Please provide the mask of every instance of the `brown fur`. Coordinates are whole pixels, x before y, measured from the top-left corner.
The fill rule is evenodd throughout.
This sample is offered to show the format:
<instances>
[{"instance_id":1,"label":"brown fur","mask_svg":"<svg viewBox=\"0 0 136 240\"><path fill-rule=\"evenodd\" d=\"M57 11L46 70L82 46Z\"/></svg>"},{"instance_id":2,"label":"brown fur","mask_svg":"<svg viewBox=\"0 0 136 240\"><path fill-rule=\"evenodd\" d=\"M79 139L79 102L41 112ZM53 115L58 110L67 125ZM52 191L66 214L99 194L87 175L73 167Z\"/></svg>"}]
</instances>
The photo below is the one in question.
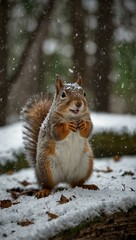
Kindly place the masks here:
<instances>
[{"instance_id":1,"label":"brown fur","mask_svg":"<svg viewBox=\"0 0 136 240\"><path fill-rule=\"evenodd\" d=\"M87 137L86 138L90 135L90 131L92 127L91 123L86 121L80 120L79 120L77 125L80 131L80 135L83 137Z\"/></svg>"},{"instance_id":2,"label":"brown fur","mask_svg":"<svg viewBox=\"0 0 136 240\"><path fill-rule=\"evenodd\" d=\"M31 165L35 167L36 159L36 151L38 139L39 131L40 127L48 112L50 108L52 102L51 99L44 97L46 96L38 95L40 96L35 96L27 102L22 112L22 115L26 123L24 127L25 127L24 134L25 149L27 154L26 154L28 158L27 160L29 161Z\"/></svg>"},{"instance_id":3,"label":"brown fur","mask_svg":"<svg viewBox=\"0 0 136 240\"><path fill-rule=\"evenodd\" d=\"M81 78L79 78L77 82L73 84L64 84L58 76L55 83L56 88L56 92L54 96L53 102L48 98L44 96L37 96L28 101L23 110L23 116L26 124L24 133L26 156L27 159L34 168L38 183L40 187L46 190L37 195L37 197L47 195L51 191L46 191L53 189L55 185L62 181L65 181L73 186L81 186L89 177L92 171L93 165L93 156L91 148L89 145L88 138L92 130L92 123L90 117L90 113L84 91L81 86ZM73 178L73 173L76 166L77 168L77 180ZM74 160L74 154L79 148L82 150L75 157L75 163ZM74 141L74 137L76 142L73 142L75 149L71 146L71 141ZM63 164L67 165L63 169L60 168ZM81 141L81 149L78 142ZM82 138L78 137L80 132ZM84 157L82 160L82 153L84 153ZM69 134L70 139L66 139ZM65 148L61 151L61 146ZM66 177L68 173L69 170L69 177ZM69 156L68 147L69 147L70 154ZM87 162L83 162L84 158ZM70 161L70 165L69 167L68 161ZM64 152L64 151L66 151L66 157ZM82 174L82 167L84 172ZM80 162L82 163L80 168Z\"/></svg>"},{"instance_id":4,"label":"brown fur","mask_svg":"<svg viewBox=\"0 0 136 240\"><path fill-rule=\"evenodd\" d=\"M56 124L56 126L54 128L54 135L57 140L62 140L69 134L70 130L68 128L68 124L66 123L60 123Z\"/></svg>"}]
</instances>

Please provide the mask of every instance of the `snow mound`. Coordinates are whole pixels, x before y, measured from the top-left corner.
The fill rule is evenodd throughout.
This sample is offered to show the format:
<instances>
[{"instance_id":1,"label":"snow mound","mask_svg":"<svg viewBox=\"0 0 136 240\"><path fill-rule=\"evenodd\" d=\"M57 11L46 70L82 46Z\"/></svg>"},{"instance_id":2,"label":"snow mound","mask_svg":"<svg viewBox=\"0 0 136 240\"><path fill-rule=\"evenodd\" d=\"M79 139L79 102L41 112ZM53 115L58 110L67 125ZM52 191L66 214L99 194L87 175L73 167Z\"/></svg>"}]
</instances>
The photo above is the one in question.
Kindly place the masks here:
<instances>
[{"instance_id":1,"label":"snow mound","mask_svg":"<svg viewBox=\"0 0 136 240\"><path fill-rule=\"evenodd\" d=\"M92 121L94 125L94 127L93 134L97 133L106 132L110 132L110 131L114 133L121 134L126 133L132 135L136 134L136 116L128 115L129 114L124 115L114 114L94 113L92 113L91 118L92 116Z\"/></svg>"},{"instance_id":2,"label":"snow mound","mask_svg":"<svg viewBox=\"0 0 136 240\"><path fill-rule=\"evenodd\" d=\"M12 162L15 158L15 154L19 154L19 153L23 152L23 142L22 135L23 129L22 122L19 122L3 127L0 128L0 137L1 141L0 146L0 164L4 165L8 159L9 162L11 160Z\"/></svg>"},{"instance_id":3,"label":"snow mound","mask_svg":"<svg viewBox=\"0 0 136 240\"><path fill-rule=\"evenodd\" d=\"M22 188L26 189L31 188L37 188L33 171L32 169L28 169L9 175L0 175L0 200L4 200L8 199L17 204L13 204L8 208L1 209L0 220L0 240L8 239L6 240L28 239L35 240L42 239L46 240L60 232L75 226L86 220L101 216L102 213L111 214L117 211L126 211L133 206L136 206L136 157L122 157L117 163L112 159L95 160L93 176L88 181L89 184L95 183L100 189L96 191L82 189L78 187L73 189L69 188L61 191L55 192L46 198L38 199L33 196L20 195L15 201L11 196L11 194L6 190L14 188ZM68 203L60 204L59 200L62 195L69 199ZM21 182L25 180L30 183L28 186L24 187ZM29 223L33 223L23 227L20 223L26 221ZM48 213L52 213L54 217L50 217Z\"/></svg>"}]
</instances>

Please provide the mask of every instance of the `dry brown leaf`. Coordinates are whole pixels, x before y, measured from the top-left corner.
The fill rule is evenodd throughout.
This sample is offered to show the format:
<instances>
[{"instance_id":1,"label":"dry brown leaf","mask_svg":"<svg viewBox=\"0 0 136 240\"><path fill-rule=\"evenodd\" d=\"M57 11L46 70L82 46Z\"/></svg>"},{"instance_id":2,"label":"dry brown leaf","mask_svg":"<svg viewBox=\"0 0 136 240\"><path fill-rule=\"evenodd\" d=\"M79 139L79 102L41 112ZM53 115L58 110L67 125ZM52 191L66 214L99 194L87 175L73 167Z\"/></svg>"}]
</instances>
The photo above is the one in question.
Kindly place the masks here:
<instances>
[{"instance_id":1,"label":"dry brown leaf","mask_svg":"<svg viewBox=\"0 0 136 240\"><path fill-rule=\"evenodd\" d=\"M99 187L94 184L85 184L81 186L83 189L94 190L99 190Z\"/></svg>"},{"instance_id":2,"label":"dry brown leaf","mask_svg":"<svg viewBox=\"0 0 136 240\"><path fill-rule=\"evenodd\" d=\"M27 219L17 222L17 224L23 227L27 226L31 224L33 224L33 222Z\"/></svg>"},{"instance_id":3,"label":"dry brown leaf","mask_svg":"<svg viewBox=\"0 0 136 240\"><path fill-rule=\"evenodd\" d=\"M6 200L1 200L0 203L0 207L3 208L9 208L10 206L18 204L20 202L10 202L12 201L8 199Z\"/></svg>"},{"instance_id":4,"label":"dry brown leaf","mask_svg":"<svg viewBox=\"0 0 136 240\"><path fill-rule=\"evenodd\" d=\"M15 192L11 192L11 197L16 200L16 198L17 200L20 195L19 193Z\"/></svg>"},{"instance_id":5,"label":"dry brown leaf","mask_svg":"<svg viewBox=\"0 0 136 240\"><path fill-rule=\"evenodd\" d=\"M113 158L114 161L117 162L121 160L121 157L119 155L115 155Z\"/></svg>"},{"instance_id":6,"label":"dry brown leaf","mask_svg":"<svg viewBox=\"0 0 136 240\"><path fill-rule=\"evenodd\" d=\"M20 193L21 192L25 190L23 189L22 189L19 187L15 188L7 189L7 192L11 192L10 193L15 191L16 192Z\"/></svg>"},{"instance_id":7,"label":"dry brown leaf","mask_svg":"<svg viewBox=\"0 0 136 240\"><path fill-rule=\"evenodd\" d=\"M134 176L134 173L131 171L124 171L124 173L120 176L126 176L126 175L130 176Z\"/></svg>"},{"instance_id":8,"label":"dry brown leaf","mask_svg":"<svg viewBox=\"0 0 136 240\"><path fill-rule=\"evenodd\" d=\"M23 186L27 186L31 184L31 183L25 180L21 181L18 182Z\"/></svg>"},{"instance_id":9,"label":"dry brown leaf","mask_svg":"<svg viewBox=\"0 0 136 240\"><path fill-rule=\"evenodd\" d=\"M49 218L50 216L50 220L58 218L58 215L55 214L50 212L46 212L46 213L48 216Z\"/></svg>"},{"instance_id":10,"label":"dry brown leaf","mask_svg":"<svg viewBox=\"0 0 136 240\"><path fill-rule=\"evenodd\" d=\"M23 190L21 194L21 195L32 196L33 196L39 191L35 189L26 189L28 190Z\"/></svg>"},{"instance_id":11,"label":"dry brown leaf","mask_svg":"<svg viewBox=\"0 0 136 240\"><path fill-rule=\"evenodd\" d=\"M15 172L12 170L10 170L6 172L7 175L11 175Z\"/></svg>"},{"instance_id":12,"label":"dry brown leaf","mask_svg":"<svg viewBox=\"0 0 136 240\"><path fill-rule=\"evenodd\" d=\"M12 204L11 200L7 199L8 200L1 200L0 203L0 207L3 208L10 208L8 207L12 206Z\"/></svg>"},{"instance_id":13,"label":"dry brown leaf","mask_svg":"<svg viewBox=\"0 0 136 240\"><path fill-rule=\"evenodd\" d=\"M61 195L60 200L58 201L61 205L62 204L66 203L70 201L70 199L69 199L63 195Z\"/></svg>"},{"instance_id":14,"label":"dry brown leaf","mask_svg":"<svg viewBox=\"0 0 136 240\"><path fill-rule=\"evenodd\" d=\"M15 199L16 199L20 196L23 195L29 196L33 196L39 191L37 189L33 189L31 188L26 190L22 189L19 187L17 188L8 189L7 192L11 193L11 196Z\"/></svg>"}]
</instances>

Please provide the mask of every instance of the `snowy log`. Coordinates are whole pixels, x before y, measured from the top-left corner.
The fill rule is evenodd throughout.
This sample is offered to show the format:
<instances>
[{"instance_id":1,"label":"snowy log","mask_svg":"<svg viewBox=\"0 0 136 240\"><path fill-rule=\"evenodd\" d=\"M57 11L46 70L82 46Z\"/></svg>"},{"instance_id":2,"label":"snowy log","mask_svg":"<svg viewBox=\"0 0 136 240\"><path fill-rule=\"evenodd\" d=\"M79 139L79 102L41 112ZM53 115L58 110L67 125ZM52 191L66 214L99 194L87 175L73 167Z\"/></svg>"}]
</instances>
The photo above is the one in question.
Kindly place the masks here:
<instances>
[{"instance_id":1,"label":"snowy log","mask_svg":"<svg viewBox=\"0 0 136 240\"><path fill-rule=\"evenodd\" d=\"M111 156L113 157L127 155L136 155L136 134L132 135L131 135L127 133L118 133L110 131L111 132L103 132L94 134L90 140L90 144L91 144L93 148L94 156L99 158L102 157L107 157Z\"/></svg>"},{"instance_id":2,"label":"snowy log","mask_svg":"<svg viewBox=\"0 0 136 240\"><path fill-rule=\"evenodd\" d=\"M119 240L130 239L136 239L136 207L135 207L128 209L128 212L117 212L111 215L106 215L104 214L100 217L95 218L93 221L89 221L81 224L76 227L69 230L65 231L62 233L51 239L54 240L82 240L86 239L97 240L116 240L121 239Z\"/></svg>"}]
</instances>

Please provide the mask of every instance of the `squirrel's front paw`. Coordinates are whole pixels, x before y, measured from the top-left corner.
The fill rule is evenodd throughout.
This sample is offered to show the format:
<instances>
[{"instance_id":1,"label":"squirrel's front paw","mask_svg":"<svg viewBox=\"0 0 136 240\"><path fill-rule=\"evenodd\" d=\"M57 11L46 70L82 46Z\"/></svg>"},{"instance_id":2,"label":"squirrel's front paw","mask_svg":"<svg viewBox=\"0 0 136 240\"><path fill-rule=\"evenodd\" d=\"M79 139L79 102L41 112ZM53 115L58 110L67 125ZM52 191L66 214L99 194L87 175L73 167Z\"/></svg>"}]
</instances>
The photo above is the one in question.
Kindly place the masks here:
<instances>
[{"instance_id":1,"label":"squirrel's front paw","mask_svg":"<svg viewBox=\"0 0 136 240\"><path fill-rule=\"evenodd\" d=\"M77 123L77 128L80 130L84 130L86 127L86 122L82 120L79 120Z\"/></svg>"},{"instance_id":2,"label":"squirrel's front paw","mask_svg":"<svg viewBox=\"0 0 136 240\"><path fill-rule=\"evenodd\" d=\"M75 132L77 131L77 123L76 123L72 121L68 123L68 127L70 131L71 130Z\"/></svg>"}]
</instances>

